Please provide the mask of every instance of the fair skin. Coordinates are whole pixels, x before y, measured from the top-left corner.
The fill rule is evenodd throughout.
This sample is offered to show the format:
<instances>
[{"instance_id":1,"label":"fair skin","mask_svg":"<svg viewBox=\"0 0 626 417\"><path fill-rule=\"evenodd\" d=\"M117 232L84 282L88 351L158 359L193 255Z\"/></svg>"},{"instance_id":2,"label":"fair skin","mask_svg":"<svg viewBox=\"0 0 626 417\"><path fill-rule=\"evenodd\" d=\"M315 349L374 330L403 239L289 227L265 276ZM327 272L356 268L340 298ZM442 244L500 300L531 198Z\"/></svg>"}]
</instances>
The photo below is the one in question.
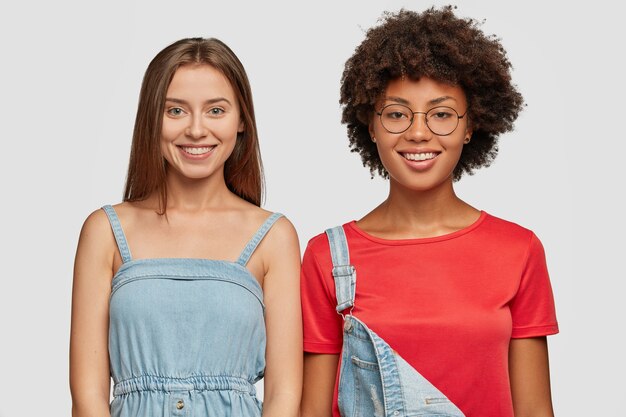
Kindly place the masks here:
<instances>
[{"instance_id":1,"label":"fair skin","mask_svg":"<svg viewBox=\"0 0 626 417\"><path fill-rule=\"evenodd\" d=\"M235 261L246 243L270 213L242 199L229 191L224 180L224 163L231 154L237 140L237 133L246 128L241 120L236 96L228 80L218 71L207 65L179 67L167 91L167 100L164 112L161 145L162 154L168 162L167 179L167 217L158 214L158 196L154 195L141 202L126 202L115 206L134 258L196 258ZM75 262L70 350L70 380L74 417L110 416L109 410L110 382L108 346L108 305L112 278L122 263L108 220L103 210L97 210L88 217L81 232ZM302 368L301 314L299 300L299 283L300 253L296 232L288 220L280 218L260 244L246 267L263 288L267 339L263 416L297 416L301 394Z\"/></svg>"},{"instance_id":2,"label":"fair skin","mask_svg":"<svg viewBox=\"0 0 626 417\"><path fill-rule=\"evenodd\" d=\"M454 192L452 174L458 162L464 145L471 137L471 126L466 117L459 120L458 126L451 135L443 136L436 135L427 128L423 114L416 114L413 124L407 131L398 134L390 133L383 128L377 114L372 117L370 125L370 136L375 139L379 155L390 177L389 197L372 211L357 222L359 228L372 235L391 240L433 237L451 233L469 226L479 218L480 212L460 199ZM545 337L524 339L511 339L509 351L510 381L515 417L553 417L551 400L547 344ZM467 107L466 97L462 89L456 86L440 83L425 77L417 81L406 79L393 80L388 85L384 95L376 106L377 111L387 104L403 104L415 111L425 112L438 105L454 108L459 115L463 115ZM331 415L334 387L339 359L338 355L304 353L304 388L302 396L301 417L327 417Z\"/></svg>"}]
</instances>

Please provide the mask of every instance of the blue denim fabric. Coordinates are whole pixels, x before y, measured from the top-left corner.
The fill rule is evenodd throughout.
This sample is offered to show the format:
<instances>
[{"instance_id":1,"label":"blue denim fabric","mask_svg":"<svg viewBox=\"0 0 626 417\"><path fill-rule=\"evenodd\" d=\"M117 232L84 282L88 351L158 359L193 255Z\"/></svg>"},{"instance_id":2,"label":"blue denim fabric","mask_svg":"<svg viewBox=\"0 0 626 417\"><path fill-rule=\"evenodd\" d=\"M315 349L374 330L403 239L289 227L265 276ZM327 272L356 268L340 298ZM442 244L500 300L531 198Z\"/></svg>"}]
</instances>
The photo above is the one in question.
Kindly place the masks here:
<instances>
[{"instance_id":1,"label":"blue denim fabric","mask_svg":"<svg viewBox=\"0 0 626 417\"><path fill-rule=\"evenodd\" d=\"M333 265L333 274L337 297L337 311L344 318L343 342L338 392L338 406L342 417L387 417L414 416L433 417L437 416L460 417L464 415L452 402L392 349L385 341L352 314L355 300L356 284L356 270L350 263L348 246L343 227L335 227L326 231L329 240Z\"/></svg>"},{"instance_id":2,"label":"blue denim fabric","mask_svg":"<svg viewBox=\"0 0 626 417\"><path fill-rule=\"evenodd\" d=\"M264 375L266 336L265 332L263 294L261 287L245 266L257 246L281 214L276 213L270 216L248 243L236 262L215 260L170 258L133 260L117 215L111 206L104 206L124 263L113 278L109 312L109 352L111 372L114 383L111 417L238 416L260 416L262 406L256 395L254 384Z\"/></svg>"}]
</instances>

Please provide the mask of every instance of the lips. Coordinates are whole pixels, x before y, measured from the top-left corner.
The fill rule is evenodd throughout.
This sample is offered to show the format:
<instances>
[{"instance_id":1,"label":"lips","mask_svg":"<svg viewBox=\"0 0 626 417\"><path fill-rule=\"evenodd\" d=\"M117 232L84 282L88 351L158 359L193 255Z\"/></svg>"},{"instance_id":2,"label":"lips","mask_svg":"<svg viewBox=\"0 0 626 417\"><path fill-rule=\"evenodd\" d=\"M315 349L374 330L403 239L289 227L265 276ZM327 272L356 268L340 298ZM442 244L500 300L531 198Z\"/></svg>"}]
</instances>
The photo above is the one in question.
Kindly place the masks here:
<instances>
[{"instance_id":1,"label":"lips","mask_svg":"<svg viewBox=\"0 0 626 417\"><path fill-rule=\"evenodd\" d=\"M190 154L191 155L202 155L207 154L212 151L215 147L215 145L211 146L188 146L178 145L177 147L186 153Z\"/></svg>"},{"instance_id":2,"label":"lips","mask_svg":"<svg viewBox=\"0 0 626 417\"><path fill-rule=\"evenodd\" d=\"M410 153L406 152L400 154L406 159L412 161L424 161L434 159L440 153L436 152L430 152Z\"/></svg>"}]
</instances>

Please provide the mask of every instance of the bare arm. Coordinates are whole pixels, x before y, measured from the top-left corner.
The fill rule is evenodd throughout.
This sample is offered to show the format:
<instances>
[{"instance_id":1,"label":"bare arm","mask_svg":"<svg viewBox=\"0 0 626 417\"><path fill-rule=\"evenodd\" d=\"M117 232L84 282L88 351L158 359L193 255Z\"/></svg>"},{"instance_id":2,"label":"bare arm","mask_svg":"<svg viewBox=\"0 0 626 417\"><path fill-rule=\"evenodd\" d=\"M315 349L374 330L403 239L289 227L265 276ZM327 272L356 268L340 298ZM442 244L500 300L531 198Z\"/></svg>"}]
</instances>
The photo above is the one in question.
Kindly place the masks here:
<instances>
[{"instance_id":1,"label":"bare arm","mask_svg":"<svg viewBox=\"0 0 626 417\"><path fill-rule=\"evenodd\" d=\"M554 417L551 397L547 341L545 336L535 338L512 339L509 348L509 364L510 380L515 417Z\"/></svg>"},{"instance_id":2,"label":"bare arm","mask_svg":"<svg viewBox=\"0 0 626 417\"><path fill-rule=\"evenodd\" d=\"M70 344L70 386L72 397L72 417L109 417L110 376L108 354L108 310L115 243L105 213L99 210L89 216L82 228L75 261L72 300L72 310Z\"/></svg>"},{"instance_id":3,"label":"bare arm","mask_svg":"<svg viewBox=\"0 0 626 417\"><path fill-rule=\"evenodd\" d=\"M330 417L332 414L332 406L335 381L339 359L339 355L335 354L319 354L305 353L304 358L304 378L301 409L301 417Z\"/></svg>"},{"instance_id":4,"label":"bare arm","mask_svg":"<svg viewBox=\"0 0 626 417\"><path fill-rule=\"evenodd\" d=\"M300 263L300 255L298 239L295 230L288 220L282 219L277 222L268 238L267 245L264 252L268 254L267 270L264 280L264 300L266 307L267 348L266 353L266 369L264 385L264 402L263 417L277 416L283 417L298 416L298 407L300 402L302 385L302 326L299 285Z\"/></svg>"}]
</instances>

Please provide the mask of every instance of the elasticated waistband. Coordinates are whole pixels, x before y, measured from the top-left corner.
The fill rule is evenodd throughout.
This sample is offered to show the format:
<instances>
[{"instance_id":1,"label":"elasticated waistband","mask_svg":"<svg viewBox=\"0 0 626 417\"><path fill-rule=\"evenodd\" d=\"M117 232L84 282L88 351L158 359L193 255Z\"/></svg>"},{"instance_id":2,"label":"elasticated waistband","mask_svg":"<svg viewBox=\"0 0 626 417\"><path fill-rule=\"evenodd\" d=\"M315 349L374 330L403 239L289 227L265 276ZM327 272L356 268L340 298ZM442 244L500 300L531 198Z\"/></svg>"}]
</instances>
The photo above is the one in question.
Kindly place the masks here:
<instances>
[{"instance_id":1,"label":"elasticated waistband","mask_svg":"<svg viewBox=\"0 0 626 417\"><path fill-rule=\"evenodd\" d=\"M186 378L176 378L145 375L123 380L118 382L114 385L113 394L115 396L141 391L162 391L166 392L181 391L208 391L231 390L247 393L253 395L257 394L254 385L249 381L243 378L228 376L194 376Z\"/></svg>"}]
</instances>

